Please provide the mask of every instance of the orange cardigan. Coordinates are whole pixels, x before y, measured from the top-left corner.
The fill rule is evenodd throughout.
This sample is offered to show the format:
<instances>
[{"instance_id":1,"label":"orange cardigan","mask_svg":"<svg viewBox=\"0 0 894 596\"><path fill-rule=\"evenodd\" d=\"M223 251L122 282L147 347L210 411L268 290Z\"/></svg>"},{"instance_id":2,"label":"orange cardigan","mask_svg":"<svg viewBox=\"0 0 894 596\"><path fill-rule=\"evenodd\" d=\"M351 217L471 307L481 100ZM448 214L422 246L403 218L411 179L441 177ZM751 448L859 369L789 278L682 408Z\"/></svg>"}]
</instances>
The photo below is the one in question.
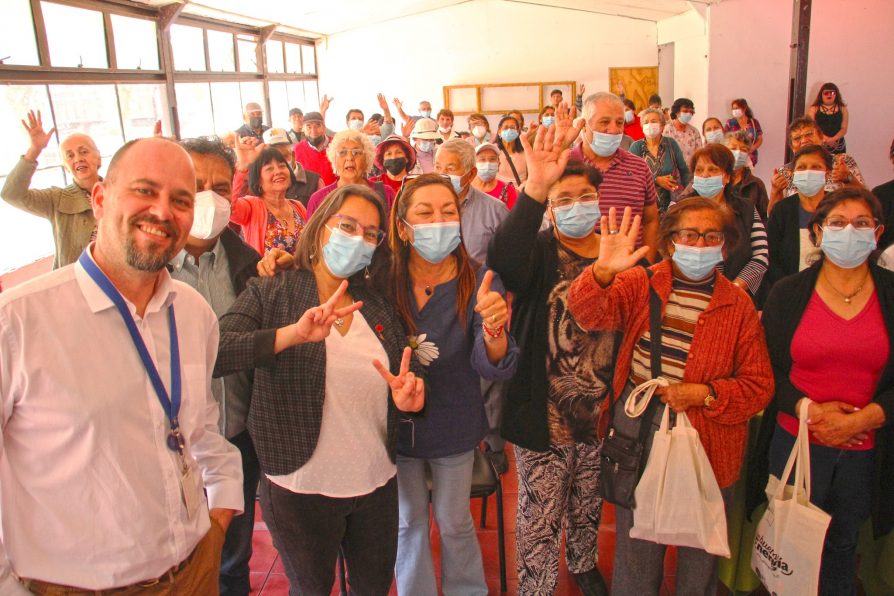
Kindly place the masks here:
<instances>
[{"instance_id":1,"label":"orange cardigan","mask_svg":"<svg viewBox=\"0 0 894 596\"><path fill-rule=\"evenodd\" d=\"M711 383L717 400L709 408L691 407L686 414L698 432L720 487L730 486L738 479L747 439L747 422L769 403L774 391L774 380L763 330L751 300L744 292L718 273L715 278L714 294L706 309L699 317L684 371L684 383ZM580 325L587 330L623 330L624 336L618 353L613 384L615 395L620 395L629 377L634 345L649 327L649 279L644 269L636 267L617 275L609 288L603 288L596 282L591 268L587 268L574 282L569 291L569 309ZM662 301L662 317L672 288L672 262L668 259L651 267L653 274L651 282Z\"/></svg>"}]
</instances>

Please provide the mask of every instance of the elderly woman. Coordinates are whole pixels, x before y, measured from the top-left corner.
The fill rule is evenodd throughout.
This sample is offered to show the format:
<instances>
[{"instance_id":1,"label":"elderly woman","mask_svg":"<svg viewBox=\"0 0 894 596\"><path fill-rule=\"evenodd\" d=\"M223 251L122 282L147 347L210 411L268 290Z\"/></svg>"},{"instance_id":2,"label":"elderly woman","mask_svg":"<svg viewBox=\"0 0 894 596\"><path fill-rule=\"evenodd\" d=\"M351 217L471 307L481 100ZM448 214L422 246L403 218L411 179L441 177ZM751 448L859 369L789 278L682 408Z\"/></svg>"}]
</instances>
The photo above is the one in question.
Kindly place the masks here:
<instances>
[{"instance_id":1,"label":"elderly woman","mask_svg":"<svg viewBox=\"0 0 894 596\"><path fill-rule=\"evenodd\" d=\"M486 116L480 113L472 113L467 117L467 122L470 135L467 139L474 147L491 141L491 134L490 125Z\"/></svg>"},{"instance_id":2,"label":"elderly woman","mask_svg":"<svg viewBox=\"0 0 894 596\"><path fill-rule=\"evenodd\" d=\"M248 168L248 187L250 195L233 199L230 221L241 226L244 240L261 255L274 248L294 254L308 215L300 201L286 199L286 193L293 183L293 174L286 160L276 148L265 148Z\"/></svg>"},{"instance_id":3,"label":"elderly woman","mask_svg":"<svg viewBox=\"0 0 894 596\"><path fill-rule=\"evenodd\" d=\"M723 143L725 139L725 134L723 130L723 124L717 117L709 117L703 122L702 129L705 144L712 143Z\"/></svg>"},{"instance_id":4,"label":"elderly woman","mask_svg":"<svg viewBox=\"0 0 894 596\"><path fill-rule=\"evenodd\" d=\"M617 355L613 385L615 395L621 395L626 384L638 385L651 378L650 307L650 287L660 296L662 311L661 374L671 384L658 390L661 400L676 412L685 412L698 433L728 509L734 484L738 478L746 444L748 420L766 406L773 392L773 378L763 332L751 300L715 269L726 251L734 250L738 234L726 207L710 199L692 198L671 206L660 224L659 249L666 259L651 267L652 277L638 264L647 251L647 246L634 251L640 217L631 218L628 207L619 224L614 209L603 220L599 258L578 277L570 288L568 306L576 321L585 331L614 330L624 333ZM616 542L611 593L618 596L658 594L663 580L666 546L629 537L634 511L620 506L616 507ZM697 548L677 547L677 594L715 594L717 584L717 557Z\"/></svg>"},{"instance_id":5,"label":"elderly woman","mask_svg":"<svg viewBox=\"0 0 894 596\"><path fill-rule=\"evenodd\" d=\"M441 580L444 594L487 595L481 555L469 507L474 450L488 431L480 380L508 380L516 370L517 350L504 328L509 313L500 284L492 272L472 262L461 241L460 203L451 183L438 174L427 174L408 182L392 212L390 241L393 254L394 304L408 331L416 360L424 369L428 387L426 415L401 425L397 450L399 513L397 564L395 570L399 595L438 595L430 545L429 502L439 529L441 544ZM431 491L426 484L426 465L431 471Z\"/></svg>"},{"instance_id":6,"label":"elderly woman","mask_svg":"<svg viewBox=\"0 0 894 596\"><path fill-rule=\"evenodd\" d=\"M248 426L263 472L259 494L264 517L289 578L292 593L330 594L339 548L344 552L354 594L386 594L390 586L397 545L397 491L395 454L400 410L413 412L422 409L425 389L422 380L409 371L411 355L403 327L388 298L390 250L384 243L386 214L381 200L364 185L350 185L337 189L311 218L296 252L296 270L251 283L221 320L221 340L215 375L254 369L254 378Z\"/></svg>"},{"instance_id":7,"label":"elderly woman","mask_svg":"<svg viewBox=\"0 0 894 596\"><path fill-rule=\"evenodd\" d=\"M688 185L690 178L690 172L680 147L674 139L661 135L666 123L661 109L647 108L643 113L640 120L645 138L632 143L629 150L633 154L643 158L648 166L654 178L656 189L658 193L658 209L661 214L665 213L671 202L672 195L680 191Z\"/></svg>"},{"instance_id":8,"label":"elderly woman","mask_svg":"<svg viewBox=\"0 0 894 596\"><path fill-rule=\"evenodd\" d=\"M769 199L764 183L753 174L749 156L752 149L751 137L743 130L727 133L724 140L726 147L732 151L734 158L734 170L732 182L734 192L740 196L749 199L757 209L762 222L767 222Z\"/></svg>"},{"instance_id":9,"label":"elderly woman","mask_svg":"<svg viewBox=\"0 0 894 596\"><path fill-rule=\"evenodd\" d=\"M702 138L698 130L690 124L695 112L694 104L689 98L678 98L672 105L670 112L670 121L664 126L663 135L673 139L678 143L687 163L690 161L695 151L703 145Z\"/></svg>"},{"instance_id":10,"label":"elderly woman","mask_svg":"<svg viewBox=\"0 0 894 596\"><path fill-rule=\"evenodd\" d=\"M476 176L472 183L472 187L484 192L504 203L508 209L512 209L518 196L514 183L499 180L497 176L500 160L498 147L491 143L484 143L477 146L475 150L476 157L475 165L477 172Z\"/></svg>"},{"instance_id":11,"label":"elderly woman","mask_svg":"<svg viewBox=\"0 0 894 596\"><path fill-rule=\"evenodd\" d=\"M810 237L823 251L816 264L775 284L762 314L776 385L774 401L763 417L762 437L773 436L769 446L769 470L780 478L797 436L799 412L808 407L810 439L811 502L832 516L824 544L819 582L821 596L856 595L856 548L860 528L871 515L877 537L894 530L894 512L889 503L894 490L894 440L891 423L894 418L894 310L894 274L875 265L872 254L883 231L881 207L874 195L864 189L846 188L824 195L810 220Z\"/></svg>"},{"instance_id":12,"label":"elderly woman","mask_svg":"<svg viewBox=\"0 0 894 596\"><path fill-rule=\"evenodd\" d=\"M741 130L745 131L752 140L752 150L750 157L753 165L757 165L758 155L758 148L762 145L763 137L762 128L744 98L732 100L731 107L732 118L728 120L724 127L724 133Z\"/></svg>"},{"instance_id":13,"label":"elderly woman","mask_svg":"<svg viewBox=\"0 0 894 596\"><path fill-rule=\"evenodd\" d=\"M504 182L513 182L519 189L527 177L525 156L519 135L522 134L522 125L516 116L506 115L499 120L495 142L500 152L500 165L497 177Z\"/></svg>"},{"instance_id":14,"label":"elderly woman","mask_svg":"<svg viewBox=\"0 0 894 596\"><path fill-rule=\"evenodd\" d=\"M376 195L383 201L386 211L390 211L395 195L395 190L374 178L367 179L375 160L376 149L372 142L367 135L360 131L349 129L337 133L327 147L327 155L333 166L333 170L338 178L334 183L324 187L313 194L308 202L307 209L308 217L312 217L314 212L329 195L338 188L353 184L365 184L375 191Z\"/></svg>"},{"instance_id":15,"label":"elderly woman","mask_svg":"<svg viewBox=\"0 0 894 596\"><path fill-rule=\"evenodd\" d=\"M380 182L391 189L396 195L399 191L405 177L416 166L416 151L402 136L392 135L386 138L376 146L374 165L383 172L374 182Z\"/></svg>"},{"instance_id":16,"label":"elderly woman","mask_svg":"<svg viewBox=\"0 0 894 596\"><path fill-rule=\"evenodd\" d=\"M501 434L515 445L519 492L516 525L518 594L554 594L559 571L560 545L564 528L568 569L585 596L608 594L603 579L595 565L602 501L599 495L599 441L595 433L599 412L611 386L615 333L582 331L567 311L568 287L581 271L587 270L600 254L600 238L594 231L600 215L598 189L602 177L598 170L580 161L568 162L568 153L554 139L573 141L578 132L560 117L554 128L538 130L533 147L526 146L529 177L526 188L489 247L488 261L514 295L512 333L522 350L519 372L511 381L506 399ZM553 225L540 232L544 215Z\"/></svg>"}]
</instances>

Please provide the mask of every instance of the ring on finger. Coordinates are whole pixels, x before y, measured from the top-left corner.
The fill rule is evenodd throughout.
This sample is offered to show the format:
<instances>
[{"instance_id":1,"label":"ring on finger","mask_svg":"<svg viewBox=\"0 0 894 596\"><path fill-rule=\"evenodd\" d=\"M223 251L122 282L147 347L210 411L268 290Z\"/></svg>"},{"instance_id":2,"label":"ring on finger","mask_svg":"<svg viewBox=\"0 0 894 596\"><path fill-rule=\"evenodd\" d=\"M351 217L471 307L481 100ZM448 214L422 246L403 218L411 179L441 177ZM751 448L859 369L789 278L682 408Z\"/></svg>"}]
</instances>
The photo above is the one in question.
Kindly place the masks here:
<instances>
[{"instance_id":1,"label":"ring on finger","mask_svg":"<svg viewBox=\"0 0 894 596\"><path fill-rule=\"evenodd\" d=\"M619 233L619 230L615 229L616 230L609 230L609 235L614 235Z\"/></svg>"}]
</instances>

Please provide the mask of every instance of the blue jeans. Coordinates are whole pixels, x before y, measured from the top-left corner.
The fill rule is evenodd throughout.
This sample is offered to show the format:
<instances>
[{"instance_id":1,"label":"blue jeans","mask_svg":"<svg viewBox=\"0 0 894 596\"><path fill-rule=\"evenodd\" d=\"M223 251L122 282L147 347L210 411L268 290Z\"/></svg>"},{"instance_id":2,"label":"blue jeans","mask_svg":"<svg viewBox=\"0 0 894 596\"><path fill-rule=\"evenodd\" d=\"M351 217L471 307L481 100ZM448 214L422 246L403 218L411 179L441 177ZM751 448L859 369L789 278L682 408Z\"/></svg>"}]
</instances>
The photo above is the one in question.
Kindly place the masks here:
<instances>
[{"instance_id":1,"label":"blue jeans","mask_svg":"<svg viewBox=\"0 0 894 596\"><path fill-rule=\"evenodd\" d=\"M856 550L860 528L870 515L873 486L875 450L862 451L844 450L811 443L810 448L811 478L811 502L832 516L824 545L819 583L821 596L848 596L856 593ZM770 474L781 476L795 442L795 437L777 425L770 447Z\"/></svg>"},{"instance_id":2,"label":"blue jeans","mask_svg":"<svg viewBox=\"0 0 894 596\"><path fill-rule=\"evenodd\" d=\"M250 576L249 563L252 553L252 539L255 517L255 502L260 472L258 459L251 438L246 430L229 440L239 449L242 458L244 502L244 513L233 518L228 528L221 556L219 587L221 596L248 596L250 589Z\"/></svg>"},{"instance_id":3,"label":"blue jeans","mask_svg":"<svg viewBox=\"0 0 894 596\"><path fill-rule=\"evenodd\" d=\"M469 451L457 455L427 460L397 456L397 467L399 511L397 562L395 568L399 596L438 596L431 550L429 520L429 495L425 479L424 463L428 462L432 472L431 502L440 535L442 591L445 596L484 596L488 593L485 581L481 553L469 506L474 453Z\"/></svg>"}]
</instances>

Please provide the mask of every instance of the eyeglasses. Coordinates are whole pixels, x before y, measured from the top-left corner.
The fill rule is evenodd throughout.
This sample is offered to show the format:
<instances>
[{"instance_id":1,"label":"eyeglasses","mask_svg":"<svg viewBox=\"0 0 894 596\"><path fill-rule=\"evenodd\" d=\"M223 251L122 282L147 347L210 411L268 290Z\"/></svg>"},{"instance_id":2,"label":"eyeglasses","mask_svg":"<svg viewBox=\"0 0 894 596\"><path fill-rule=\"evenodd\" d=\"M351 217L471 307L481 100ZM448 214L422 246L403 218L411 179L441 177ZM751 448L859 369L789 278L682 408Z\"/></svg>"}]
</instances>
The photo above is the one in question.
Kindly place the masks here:
<instances>
[{"instance_id":1,"label":"eyeglasses","mask_svg":"<svg viewBox=\"0 0 894 596\"><path fill-rule=\"evenodd\" d=\"M336 154L339 158L343 158L347 157L349 153L354 159L365 153L363 149L355 148L357 149L341 149L336 152Z\"/></svg>"},{"instance_id":2,"label":"eyeglasses","mask_svg":"<svg viewBox=\"0 0 894 596\"><path fill-rule=\"evenodd\" d=\"M674 231L672 238L677 243L689 246L695 246L700 238L704 238L706 246L717 246L722 244L724 240L724 233L720 231L712 230L702 233L695 229L687 228Z\"/></svg>"},{"instance_id":3,"label":"eyeglasses","mask_svg":"<svg viewBox=\"0 0 894 596\"><path fill-rule=\"evenodd\" d=\"M591 205L598 202L598 193L587 193L575 198L576 197L558 197L549 199L550 205L555 209L562 209L570 207L576 203L580 203L584 205Z\"/></svg>"},{"instance_id":4,"label":"eyeglasses","mask_svg":"<svg viewBox=\"0 0 894 596\"><path fill-rule=\"evenodd\" d=\"M827 91L823 91L823 95L826 96L835 96L836 94L836 92L832 90L825 90Z\"/></svg>"},{"instance_id":5,"label":"eyeglasses","mask_svg":"<svg viewBox=\"0 0 894 596\"><path fill-rule=\"evenodd\" d=\"M793 135L791 136L791 140L792 144L808 141L814 140L816 139L815 132L811 131L797 136Z\"/></svg>"},{"instance_id":6,"label":"eyeglasses","mask_svg":"<svg viewBox=\"0 0 894 596\"><path fill-rule=\"evenodd\" d=\"M377 246L381 244L385 237L385 232L379 228L374 226L364 227L355 219L347 215L337 213L330 216L338 219L337 228L342 232L350 236L362 236L364 241L372 245Z\"/></svg>"},{"instance_id":7,"label":"eyeglasses","mask_svg":"<svg viewBox=\"0 0 894 596\"><path fill-rule=\"evenodd\" d=\"M432 174L436 174L433 172L428 174L409 174L402 179L400 190L399 188L398 195L399 195L407 188L413 184L419 177ZM452 188L452 182L450 176L443 174L437 174L438 176Z\"/></svg>"},{"instance_id":8,"label":"eyeglasses","mask_svg":"<svg viewBox=\"0 0 894 596\"><path fill-rule=\"evenodd\" d=\"M833 216L825 220L824 227L834 231L841 231L850 223L856 230L873 230L877 229L877 222L874 217L862 216L858 217L853 220L849 220L843 217Z\"/></svg>"}]
</instances>

